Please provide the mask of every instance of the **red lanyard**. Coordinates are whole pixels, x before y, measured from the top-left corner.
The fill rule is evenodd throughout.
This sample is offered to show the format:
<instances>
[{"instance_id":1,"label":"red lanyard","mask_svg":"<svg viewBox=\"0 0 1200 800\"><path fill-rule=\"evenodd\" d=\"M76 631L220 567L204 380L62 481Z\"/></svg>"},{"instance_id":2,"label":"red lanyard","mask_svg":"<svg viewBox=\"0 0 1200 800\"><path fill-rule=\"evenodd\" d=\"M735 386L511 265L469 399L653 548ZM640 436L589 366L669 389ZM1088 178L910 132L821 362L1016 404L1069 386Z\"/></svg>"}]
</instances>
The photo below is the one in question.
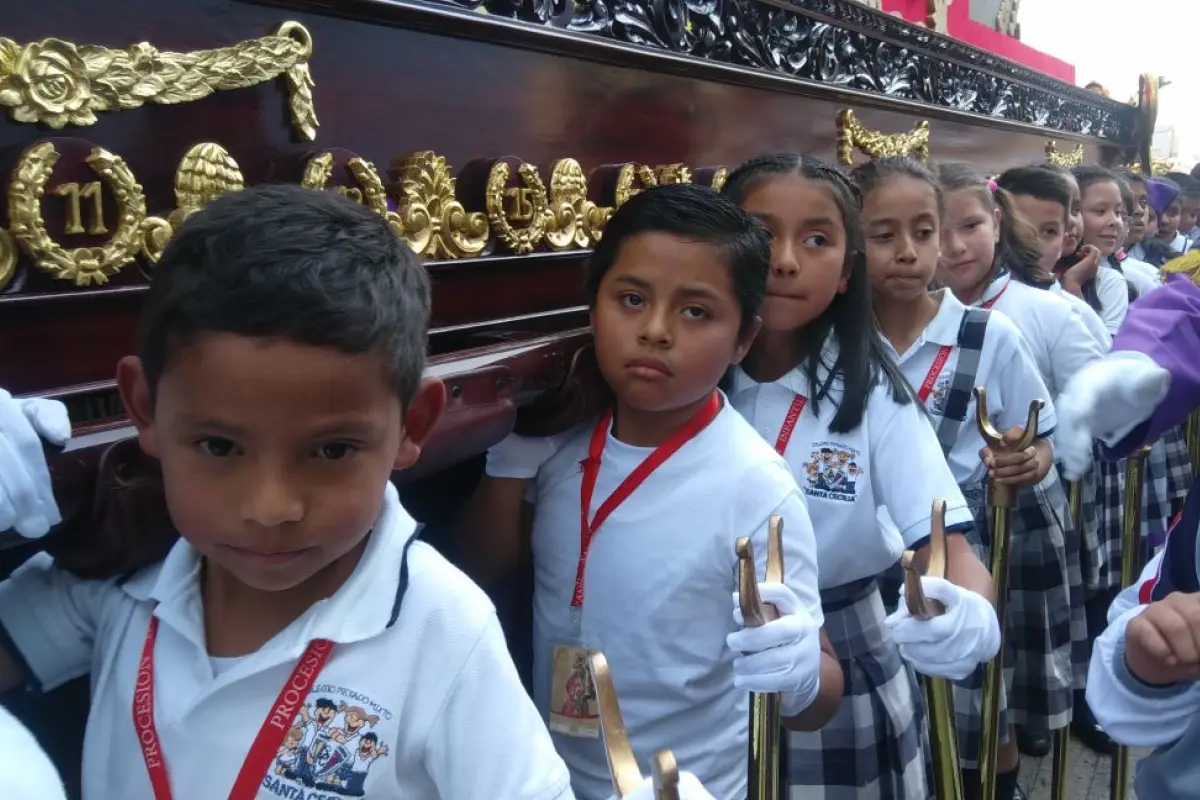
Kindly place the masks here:
<instances>
[{"instance_id":1,"label":"red lanyard","mask_svg":"<svg viewBox=\"0 0 1200 800\"><path fill-rule=\"evenodd\" d=\"M940 348L928 373L918 391L918 398L922 404L926 403L942 370L947 362L954 348L950 345L945 345Z\"/></svg>"},{"instance_id":2,"label":"red lanyard","mask_svg":"<svg viewBox=\"0 0 1200 800\"><path fill-rule=\"evenodd\" d=\"M775 444L775 449L780 455L784 455L796 424L807 403L807 398L802 395L797 395L793 400L786 415Z\"/></svg>"},{"instance_id":3,"label":"red lanyard","mask_svg":"<svg viewBox=\"0 0 1200 800\"><path fill-rule=\"evenodd\" d=\"M981 303L980 307L985 310L991 309L1001 297L1007 289L1011 281L1011 278L1010 281L1005 283L1004 287L994 296L988 300Z\"/></svg>"},{"instance_id":4,"label":"red lanyard","mask_svg":"<svg viewBox=\"0 0 1200 800\"><path fill-rule=\"evenodd\" d=\"M636 467L601 505L590 523L588 517L595 485L599 474L605 442L612 418L612 411L607 412L597 423L590 441L588 458L582 463L583 475L581 490L581 545L574 590L571 602L572 607L579 608L583 603L585 570L591 541L596 532L611 513L623 502L660 466L711 422L721 410L720 396L714 391L708 403L703 406L683 425Z\"/></svg>"},{"instance_id":5,"label":"red lanyard","mask_svg":"<svg viewBox=\"0 0 1200 800\"><path fill-rule=\"evenodd\" d=\"M798 421L807 403L807 398L801 395L796 395L791 404L786 414L775 444L775 449L780 455L784 455ZM923 405L928 398L940 374L953 350L953 346L942 346L939 350L931 367L923 383L918 391L918 397Z\"/></svg>"},{"instance_id":6,"label":"red lanyard","mask_svg":"<svg viewBox=\"0 0 1200 800\"><path fill-rule=\"evenodd\" d=\"M263 779L297 714L307 698L334 646L334 642L324 639L311 641L279 694L250 749L229 796L230 800L249 800L257 795ZM172 796L168 774L155 724L154 649L159 621L157 617L151 616L139 666L132 707L133 720L154 794L155 800L171 800Z\"/></svg>"}]
</instances>

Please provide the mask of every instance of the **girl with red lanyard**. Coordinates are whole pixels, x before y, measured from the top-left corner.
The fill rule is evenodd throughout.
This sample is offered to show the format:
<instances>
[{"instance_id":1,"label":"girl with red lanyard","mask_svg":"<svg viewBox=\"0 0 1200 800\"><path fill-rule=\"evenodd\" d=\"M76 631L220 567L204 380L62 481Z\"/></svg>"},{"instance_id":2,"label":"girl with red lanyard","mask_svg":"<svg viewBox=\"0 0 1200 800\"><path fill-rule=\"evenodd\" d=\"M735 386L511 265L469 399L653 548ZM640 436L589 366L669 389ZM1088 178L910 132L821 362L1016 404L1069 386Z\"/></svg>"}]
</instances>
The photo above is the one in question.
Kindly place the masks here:
<instances>
[{"instance_id":1,"label":"girl with red lanyard","mask_svg":"<svg viewBox=\"0 0 1200 800\"><path fill-rule=\"evenodd\" d=\"M869 271L875 315L904 375L920 388L919 397L931 416L944 455L974 514L975 525L967 536L983 558L988 531L984 485L987 478L1018 485L1034 486L1050 472L1053 457L1046 437L1055 423L1049 392L1021 335L1008 317L972 306L1005 271L1013 246L1012 213L1003 194L1004 211L999 210L986 180L959 182L960 168L947 168L942 186L927 167L906 159L890 159L866 164L855 173L863 193ZM1046 400L1037 443L1024 452L1007 456L992 455L976 427L973 388L985 385L993 423L1004 432L1024 423L1031 400ZM977 770L980 744L980 668L959 685L955 700L963 768ZM1064 533L1052 513L1044 512L1034 492L1021 492L1028 496L1014 515L1014 543L1029 537L1039 548L1050 537L1061 551ZM1016 794L1017 751L1007 723L1002 722L998 796L1008 800ZM1012 622L1030 617L1031 598L1013 567L1010 587L1008 641L1023 644ZM1070 678L1070 622L1065 569L1053 564L1061 594L1064 677ZM889 237L893 230L916 229L925 236ZM983 305L991 307L1007 283L983 297ZM929 294L925 287L936 278L947 288ZM1041 642L1046 626L1037 619L1036 638ZM978 786L978 775L970 775L965 783ZM1066 702L1070 700L1070 683L1064 687Z\"/></svg>"},{"instance_id":2,"label":"girl with red lanyard","mask_svg":"<svg viewBox=\"0 0 1200 800\"><path fill-rule=\"evenodd\" d=\"M806 505L786 464L729 404L716 387L730 364L741 360L757 332L770 255L770 237L753 219L711 189L689 184L653 188L626 201L610 219L589 263L588 287L597 366L613 399L612 408L564 433L544 440L511 436L488 451L487 473L471 500L464 529L473 533L471 549L486 555L492 575L515 569L522 550L532 553L534 576L533 616L534 693L581 800L600 800L612 791L594 700L585 689L581 704L564 703L571 691L580 696L575 666L588 649L602 649L609 662L634 751L641 761L669 746L719 800L744 800L747 794L748 692L781 693L786 726L817 729L829 719L841 698L841 674L836 661L821 651L816 547ZM783 583L761 583L761 593L782 615L760 628L745 628L737 611L735 543L749 536L763 575L769 516L783 517ZM522 530L522 515L532 512L532 530Z\"/></svg>"},{"instance_id":3,"label":"girl with red lanyard","mask_svg":"<svg viewBox=\"0 0 1200 800\"><path fill-rule=\"evenodd\" d=\"M947 523L954 531L973 521L928 423L871 323L857 195L843 174L807 156L776 154L754 158L729 174L722 191L763 222L772 232L771 267L761 330L742 365L731 377L730 397L735 406L786 459L804 491L816 532L825 625L844 672L846 698L834 719L818 733L791 733L788 758L791 786L829 796L923 800L928 796L923 717L910 666L932 675L961 678L999 650L999 630L990 600L992 581L961 535L950 536L950 571L959 585L926 578L925 590L948 606L948 615L930 623L915 620L902 611L887 621L877 576L895 562L905 548L921 552L930 532L932 500L940 497L948 503ZM890 518L884 525L876 512L882 507Z\"/></svg>"}]
</instances>

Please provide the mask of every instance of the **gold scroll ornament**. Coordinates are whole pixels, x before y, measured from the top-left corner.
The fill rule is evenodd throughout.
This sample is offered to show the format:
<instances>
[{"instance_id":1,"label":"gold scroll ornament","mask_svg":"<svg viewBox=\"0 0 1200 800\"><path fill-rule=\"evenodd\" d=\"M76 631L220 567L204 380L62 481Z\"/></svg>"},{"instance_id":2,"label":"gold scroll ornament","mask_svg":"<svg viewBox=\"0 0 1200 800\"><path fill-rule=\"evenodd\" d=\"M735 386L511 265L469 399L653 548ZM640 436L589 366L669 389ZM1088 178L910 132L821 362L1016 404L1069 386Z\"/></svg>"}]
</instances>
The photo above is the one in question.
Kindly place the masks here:
<instances>
[{"instance_id":1,"label":"gold scroll ornament","mask_svg":"<svg viewBox=\"0 0 1200 800\"><path fill-rule=\"evenodd\" d=\"M1067 168L1083 165L1085 153L1083 144L1078 144L1075 149L1067 152L1061 152L1059 151L1055 140L1048 140L1045 147L1045 160L1050 163Z\"/></svg>"},{"instance_id":2,"label":"gold scroll ornament","mask_svg":"<svg viewBox=\"0 0 1200 800\"><path fill-rule=\"evenodd\" d=\"M195 145L186 152L176 170L174 191L177 207L165 218L148 216L142 225L141 255L152 265L156 264L170 237L189 216L225 193L242 189L245 184L241 169L231 155L219 144L208 142Z\"/></svg>"},{"instance_id":3,"label":"gold scroll ornament","mask_svg":"<svg viewBox=\"0 0 1200 800\"><path fill-rule=\"evenodd\" d=\"M122 49L76 44L52 37L24 45L0 36L0 106L7 107L15 122L47 125L53 129L96 124L96 113L135 109L147 103L176 104L197 101L216 92L250 87L284 76L293 127L304 140L314 140L318 125L312 96L313 82L308 65L314 43L305 26L292 21L282 23L273 34L218 48L187 53L164 52L145 42Z\"/></svg>"},{"instance_id":4,"label":"gold scroll ornament","mask_svg":"<svg viewBox=\"0 0 1200 800\"><path fill-rule=\"evenodd\" d=\"M909 133L887 134L865 128L857 119L853 109L843 109L837 115L838 139L838 161L845 166L852 166L855 148L872 159L903 156L909 156L926 163L930 157L930 126L928 121L920 121Z\"/></svg>"}]
</instances>

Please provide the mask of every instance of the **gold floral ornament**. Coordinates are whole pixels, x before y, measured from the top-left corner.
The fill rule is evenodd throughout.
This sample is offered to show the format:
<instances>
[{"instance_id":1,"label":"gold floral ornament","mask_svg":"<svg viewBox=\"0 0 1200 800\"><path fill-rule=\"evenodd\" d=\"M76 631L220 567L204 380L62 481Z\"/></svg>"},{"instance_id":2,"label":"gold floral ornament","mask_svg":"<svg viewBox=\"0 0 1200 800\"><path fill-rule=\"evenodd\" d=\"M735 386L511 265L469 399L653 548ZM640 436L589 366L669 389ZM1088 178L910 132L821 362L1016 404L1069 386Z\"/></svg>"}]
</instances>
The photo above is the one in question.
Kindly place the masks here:
<instances>
[{"instance_id":1,"label":"gold floral ornament","mask_svg":"<svg viewBox=\"0 0 1200 800\"><path fill-rule=\"evenodd\" d=\"M487 217L498 238L514 253L523 254L532 252L545 237L549 215L547 190L535 166L524 162L519 165L518 171L525 184L526 190L517 194L518 205L525 198L529 206L528 218L524 227L514 227L509 220L509 214L505 207L505 201L508 194L507 187L511 174L511 168L507 161L498 160L490 169L485 189L485 201Z\"/></svg>"},{"instance_id":2,"label":"gold floral ornament","mask_svg":"<svg viewBox=\"0 0 1200 800\"><path fill-rule=\"evenodd\" d=\"M318 124L312 96L313 83L308 65L312 52L312 37L304 26L296 22L284 22L273 34L220 48L184 53L164 52L145 42L122 49L76 44L52 37L24 45L0 36L0 106L7 107L16 122L46 125L53 129L96 124L96 113L135 109L146 103L173 104L197 101L217 91L246 88L284 76L293 126L305 140L314 140Z\"/></svg>"},{"instance_id":3,"label":"gold floral ornament","mask_svg":"<svg viewBox=\"0 0 1200 800\"><path fill-rule=\"evenodd\" d=\"M837 116L839 163L848 166L853 165L853 152L857 149L872 159L909 156L926 163L930 157L930 125L928 121L920 121L910 132L897 134L885 134L865 128L850 109L843 109Z\"/></svg>"},{"instance_id":4,"label":"gold floral ornament","mask_svg":"<svg viewBox=\"0 0 1200 800\"><path fill-rule=\"evenodd\" d=\"M654 171L657 184L661 186L676 184L692 183L693 178L691 170L685 165L681 163L658 166Z\"/></svg>"},{"instance_id":5,"label":"gold floral ornament","mask_svg":"<svg viewBox=\"0 0 1200 800\"><path fill-rule=\"evenodd\" d=\"M658 185L658 177L653 169L645 165L628 163L621 166L616 180L615 193L615 207L618 208L634 196L648 188L652 188ZM641 186L636 185L640 182Z\"/></svg>"},{"instance_id":6,"label":"gold floral ornament","mask_svg":"<svg viewBox=\"0 0 1200 800\"><path fill-rule=\"evenodd\" d=\"M18 257L17 246L12 236L4 229L0 227L0 290L4 289L11 281L15 274Z\"/></svg>"},{"instance_id":7,"label":"gold floral ornament","mask_svg":"<svg viewBox=\"0 0 1200 800\"><path fill-rule=\"evenodd\" d=\"M1060 152L1057 147L1057 143L1053 140L1048 140L1045 149L1045 157L1047 162L1067 168L1083 165L1085 153L1083 144L1078 144L1074 150L1066 152Z\"/></svg>"},{"instance_id":8,"label":"gold floral ornament","mask_svg":"<svg viewBox=\"0 0 1200 800\"><path fill-rule=\"evenodd\" d=\"M346 168L354 179L362 198L362 204L387 220L399 234L404 234L403 226L399 215L388 208L386 189L376 167L371 162L359 157L352 157L346 163ZM301 183L303 187L314 190L325 190L332 176L334 168L334 155L330 152L323 152L307 161Z\"/></svg>"},{"instance_id":9,"label":"gold floral ornament","mask_svg":"<svg viewBox=\"0 0 1200 800\"><path fill-rule=\"evenodd\" d=\"M48 235L40 204L49 179L60 156L52 142L42 142L22 153L13 172L8 193L9 233L32 258L36 266L58 279L72 281L79 287L103 284L136 257L142 245L142 226L146 216L145 200L142 188L121 158L99 147L93 148L85 160L116 198L118 225L108 243L100 247L63 248Z\"/></svg>"},{"instance_id":10,"label":"gold floral ornament","mask_svg":"<svg viewBox=\"0 0 1200 800\"><path fill-rule=\"evenodd\" d=\"M588 199L588 181L579 162L574 159L566 158L554 163L551 170L550 193L547 221L546 239L551 249L557 251L589 248L600 239L604 227L613 212L611 208L603 207Z\"/></svg>"},{"instance_id":11,"label":"gold floral ornament","mask_svg":"<svg viewBox=\"0 0 1200 800\"><path fill-rule=\"evenodd\" d=\"M431 151L419 151L395 162L391 175L395 183L393 188L401 197L398 215L403 233L417 254L432 258L458 258L479 255L488 243L489 224L486 214L479 212L468 212L456 197L456 183L444 158Z\"/></svg>"},{"instance_id":12,"label":"gold floral ornament","mask_svg":"<svg viewBox=\"0 0 1200 800\"><path fill-rule=\"evenodd\" d=\"M164 219L153 216L145 218L142 227L142 255L150 264L156 264L172 235L186 219L213 200L226 193L243 189L245 185L243 174L232 155L219 143L205 142L193 146L185 153L176 170L174 191L177 207Z\"/></svg>"}]
</instances>

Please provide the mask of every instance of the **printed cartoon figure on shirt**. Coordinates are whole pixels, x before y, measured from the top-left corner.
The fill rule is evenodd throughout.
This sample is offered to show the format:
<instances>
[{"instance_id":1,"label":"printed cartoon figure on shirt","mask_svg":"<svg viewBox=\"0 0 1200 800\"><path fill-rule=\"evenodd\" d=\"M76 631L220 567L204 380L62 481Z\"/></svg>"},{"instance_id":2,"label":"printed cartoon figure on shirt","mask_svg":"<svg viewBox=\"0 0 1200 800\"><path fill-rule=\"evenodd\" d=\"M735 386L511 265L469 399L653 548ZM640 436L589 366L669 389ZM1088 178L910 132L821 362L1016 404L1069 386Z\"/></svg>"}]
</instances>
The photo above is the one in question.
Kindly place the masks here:
<instances>
[{"instance_id":1,"label":"printed cartoon figure on shirt","mask_svg":"<svg viewBox=\"0 0 1200 800\"><path fill-rule=\"evenodd\" d=\"M859 454L857 450L835 442L818 443L818 449L813 451L810 460L804 466L807 477L805 494L812 497L852 502L857 494L857 480L864 472L857 462Z\"/></svg>"},{"instance_id":2,"label":"printed cartoon figure on shirt","mask_svg":"<svg viewBox=\"0 0 1200 800\"><path fill-rule=\"evenodd\" d=\"M344 796L362 796L371 765L379 757L387 755L387 745L380 743L378 734L370 729L377 725L385 711L377 713L359 705L351 705L343 701L336 702L328 697L320 697L300 707L294 726L287 733L275 759L273 774L265 785L281 796L289 796L290 788L281 781L270 779L276 776L313 788ZM359 698L366 705L372 705L367 699L339 687L327 687L337 689L339 694Z\"/></svg>"},{"instance_id":3,"label":"printed cartoon figure on shirt","mask_svg":"<svg viewBox=\"0 0 1200 800\"><path fill-rule=\"evenodd\" d=\"M944 415L946 401L949 393L952 376L952 372L944 372L938 376L930 393L929 400L927 406L931 414L939 417Z\"/></svg>"}]
</instances>

